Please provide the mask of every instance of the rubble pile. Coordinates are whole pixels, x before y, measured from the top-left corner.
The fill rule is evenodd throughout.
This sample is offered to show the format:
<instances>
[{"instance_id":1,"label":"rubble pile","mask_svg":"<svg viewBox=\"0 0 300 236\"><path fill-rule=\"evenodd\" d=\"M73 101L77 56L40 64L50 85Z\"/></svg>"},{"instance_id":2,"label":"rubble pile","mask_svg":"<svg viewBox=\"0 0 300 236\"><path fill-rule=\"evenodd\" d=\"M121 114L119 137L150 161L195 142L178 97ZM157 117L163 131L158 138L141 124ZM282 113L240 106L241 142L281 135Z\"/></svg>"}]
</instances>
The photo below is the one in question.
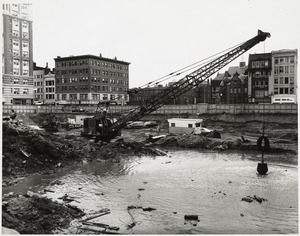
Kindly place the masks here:
<instances>
[{"instance_id":1,"label":"rubble pile","mask_svg":"<svg viewBox=\"0 0 300 236\"><path fill-rule=\"evenodd\" d=\"M243 143L239 140L235 141L230 141L222 140L218 138L210 138L205 136L199 135L192 135L194 134L189 135L183 134L185 135L167 136L159 140L154 144L157 145L165 147L175 147L199 149L206 149L221 150L234 149L238 149L241 147L241 143Z\"/></svg>"},{"instance_id":2,"label":"rubble pile","mask_svg":"<svg viewBox=\"0 0 300 236\"><path fill-rule=\"evenodd\" d=\"M6 177L12 177L25 176L29 174L36 173L50 174L52 172L58 167L64 166L71 163L78 162L85 158L89 160L102 159L108 159L133 155L162 155L162 153L150 147L145 146L143 142L128 141L118 140L114 142L108 143L103 142L95 143L94 140L89 140L78 135L66 134L62 135L58 135L41 130L36 130L26 126L22 126L8 122L3 122L3 167L4 187L7 182Z\"/></svg>"},{"instance_id":3,"label":"rubble pile","mask_svg":"<svg viewBox=\"0 0 300 236\"><path fill-rule=\"evenodd\" d=\"M85 213L79 209L74 207L70 207L65 205L54 202L49 199L36 196L29 197L28 195L19 195L18 197L10 196L4 197L2 204L2 223L5 227L14 229L21 234L51 234L55 230L59 231L65 228L67 228L72 220L82 217Z\"/></svg>"},{"instance_id":4,"label":"rubble pile","mask_svg":"<svg viewBox=\"0 0 300 236\"><path fill-rule=\"evenodd\" d=\"M9 122L5 122L3 125L3 150L2 154L3 162L3 177L8 176L25 175L38 172L36 171L48 173L52 167L56 166L58 163L65 164L72 162L75 160L79 160L80 156L72 147L74 146L67 140L63 140L59 137L55 137L55 138L43 131L35 130L25 126L18 126Z\"/></svg>"}]
</instances>

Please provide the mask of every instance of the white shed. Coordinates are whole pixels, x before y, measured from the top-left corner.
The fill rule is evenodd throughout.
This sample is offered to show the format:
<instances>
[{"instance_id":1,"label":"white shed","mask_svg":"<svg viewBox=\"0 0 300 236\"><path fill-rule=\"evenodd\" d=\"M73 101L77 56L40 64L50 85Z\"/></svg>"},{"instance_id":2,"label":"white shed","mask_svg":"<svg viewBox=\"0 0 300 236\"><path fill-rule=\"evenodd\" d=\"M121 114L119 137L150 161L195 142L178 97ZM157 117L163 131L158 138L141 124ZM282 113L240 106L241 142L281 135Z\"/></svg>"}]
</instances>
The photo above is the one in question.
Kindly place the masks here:
<instances>
[{"instance_id":1,"label":"white shed","mask_svg":"<svg viewBox=\"0 0 300 236\"><path fill-rule=\"evenodd\" d=\"M203 119L194 119L176 118L170 118L172 119L168 119L169 127L169 133L174 134L190 134L194 132L196 127L197 128L200 127L201 129L202 125Z\"/></svg>"}]
</instances>

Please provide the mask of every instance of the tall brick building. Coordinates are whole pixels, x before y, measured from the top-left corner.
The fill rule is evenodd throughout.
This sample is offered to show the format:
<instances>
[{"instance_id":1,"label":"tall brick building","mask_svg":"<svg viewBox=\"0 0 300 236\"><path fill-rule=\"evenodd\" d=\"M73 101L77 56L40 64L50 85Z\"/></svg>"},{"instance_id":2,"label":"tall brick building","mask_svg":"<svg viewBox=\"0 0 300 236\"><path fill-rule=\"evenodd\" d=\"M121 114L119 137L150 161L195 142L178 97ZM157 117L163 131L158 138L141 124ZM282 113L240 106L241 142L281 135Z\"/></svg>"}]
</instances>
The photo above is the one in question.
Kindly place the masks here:
<instances>
[{"instance_id":1,"label":"tall brick building","mask_svg":"<svg viewBox=\"0 0 300 236\"><path fill-rule=\"evenodd\" d=\"M127 62L114 59L105 58L101 56L87 55L81 55L79 56L59 57L55 58L55 77L56 103L62 103L66 102L73 103L90 104L97 103L100 101L114 101L119 104L126 104L129 100L127 93L129 86L129 63Z\"/></svg>"},{"instance_id":2,"label":"tall brick building","mask_svg":"<svg viewBox=\"0 0 300 236\"><path fill-rule=\"evenodd\" d=\"M2 102L5 104L32 104L34 98L33 75L33 49L32 26L30 11L31 4L2 4L3 12L2 17L3 21L2 60Z\"/></svg>"}]
</instances>

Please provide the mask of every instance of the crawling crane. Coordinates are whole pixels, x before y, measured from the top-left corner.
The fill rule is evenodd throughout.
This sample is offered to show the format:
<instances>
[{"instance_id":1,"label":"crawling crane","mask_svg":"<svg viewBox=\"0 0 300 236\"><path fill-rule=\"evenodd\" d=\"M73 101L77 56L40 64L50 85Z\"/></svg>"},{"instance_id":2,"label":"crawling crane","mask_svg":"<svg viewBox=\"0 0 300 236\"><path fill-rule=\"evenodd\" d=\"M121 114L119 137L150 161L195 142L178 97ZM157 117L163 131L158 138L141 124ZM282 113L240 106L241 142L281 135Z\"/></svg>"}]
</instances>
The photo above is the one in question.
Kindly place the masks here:
<instances>
[{"instance_id":1,"label":"crawling crane","mask_svg":"<svg viewBox=\"0 0 300 236\"><path fill-rule=\"evenodd\" d=\"M125 127L128 121L136 121L156 110L163 106L177 97L197 86L224 67L257 44L266 40L266 38L271 36L269 33L258 30L258 34L252 38L243 43L213 60L179 80L152 97L151 97L142 105L132 110L127 114L122 116L114 122L113 122L105 116L96 116L93 118L86 118L84 121L84 129L81 135L93 138L97 140L109 141L117 136L121 134L121 129Z\"/></svg>"}]
</instances>

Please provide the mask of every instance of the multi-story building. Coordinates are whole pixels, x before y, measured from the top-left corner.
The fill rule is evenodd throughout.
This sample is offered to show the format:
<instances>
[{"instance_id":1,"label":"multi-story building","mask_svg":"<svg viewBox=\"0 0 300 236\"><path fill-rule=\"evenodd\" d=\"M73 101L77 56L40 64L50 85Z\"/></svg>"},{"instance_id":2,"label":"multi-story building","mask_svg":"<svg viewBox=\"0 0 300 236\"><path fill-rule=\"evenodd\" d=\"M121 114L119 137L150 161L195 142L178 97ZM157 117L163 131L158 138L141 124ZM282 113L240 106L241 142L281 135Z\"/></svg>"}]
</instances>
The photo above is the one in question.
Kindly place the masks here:
<instances>
[{"instance_id":1,"label":"multi-story building","mask_svg":"<svg viewBox=\"0 0 300 236\"><path fill-rule=\"evenodd\" d=\"M169 86L174 82L171 82L165 86L161 85L157 85L153 87L146 87L141 89L139 88L134 88L129 90L129 105L144 105L147 100L151 99L164 90L169 88ZM181 95L176 97L169 102L164 104L169 105L184 105L195 104L200 101L200 99L199 88L195 88L186 92Z\"/></svg>"},{"instance_id":2,"label":"multi-story building","mask_svg":"<svg viewBox=\"0 0 300 236\"><path fill-rule=\"evenodd\" d=\"M35 101L41 102L44 104L54 104L55 102L55 77L54 70L50 71L52 70L48 67L48 62L46 66L47 67L42 67L36 66L36 63L34 63L33 72L34 91L35 97Z\"/></svg>"},{"instance_id":3,"label":"multi-story building","mask_svg":"<svg viewBox=\"0 0 300 236\"><path fill-rule=\"evenodd\" d=\"M2 4L3 12L2 16L3 20L2 61L2 101L6 104L32 104L34 98L33 75L33 56L32 22L30 12L31 4Z\"/></svg>"},{"instance_id":4,"label":"multi-story building","mask_svg":"<svg viewBox=\"0 0 300 236\"><path fill-rule=\"evenodd\" d=\"M87 55L82 55L80 56L58 57L54 59L55 61L55 77L56 99L57 103L61 103L68 102L85 104L92 103L97 103L100 101L114 101L119 104L126 104L129 100L127 92L129 87L129 63L124 61L117 60L117 58L113 59L105 58L101 56Z\"/></svg>"},{"instance_id":5,"label":"multi-story building","mask_svg":"<svg viewBox=\"0 0 300 236\"><path fill-rule=\"evenodd\" d=\"M296 49L294 50L284 50L272 51L272 66L273 70L272 70L270 79L269 88L269 94L276 97L280 96L289 95L287 96L294 95L297 102L297 96L296 98L297 90L297 66L298 50Z\"/></svg>"},{"instance_id":6,"label":"multi-story building","mask_svg":"<svg viewBox=\"0 0 300 236\"><path fill-rule=\"evenodd\" d=\"M211 100L210 98L211 103L216 104L222 103L226 104L233 103L243 103L245 99L244 93L248 90L244 88L248 78L247 73L247 67L245 62L240 62L238 66L229 67L225 73L218 73L216 77L211 80Z\"/></svg>"},{"instance_id":7,"label":"multi-story building","mask_svg":"<svg viewBox=\"0 0 300 236\"><path fill-rule=\"evenodd\" d=\"M248 71L248 102L253 103L270 103L271 99L269 91L269 84L271 75L272 67L272 54L270 53L264 53L260 54L250 54L249 56Z\"/></svg>"}]
</instances>

